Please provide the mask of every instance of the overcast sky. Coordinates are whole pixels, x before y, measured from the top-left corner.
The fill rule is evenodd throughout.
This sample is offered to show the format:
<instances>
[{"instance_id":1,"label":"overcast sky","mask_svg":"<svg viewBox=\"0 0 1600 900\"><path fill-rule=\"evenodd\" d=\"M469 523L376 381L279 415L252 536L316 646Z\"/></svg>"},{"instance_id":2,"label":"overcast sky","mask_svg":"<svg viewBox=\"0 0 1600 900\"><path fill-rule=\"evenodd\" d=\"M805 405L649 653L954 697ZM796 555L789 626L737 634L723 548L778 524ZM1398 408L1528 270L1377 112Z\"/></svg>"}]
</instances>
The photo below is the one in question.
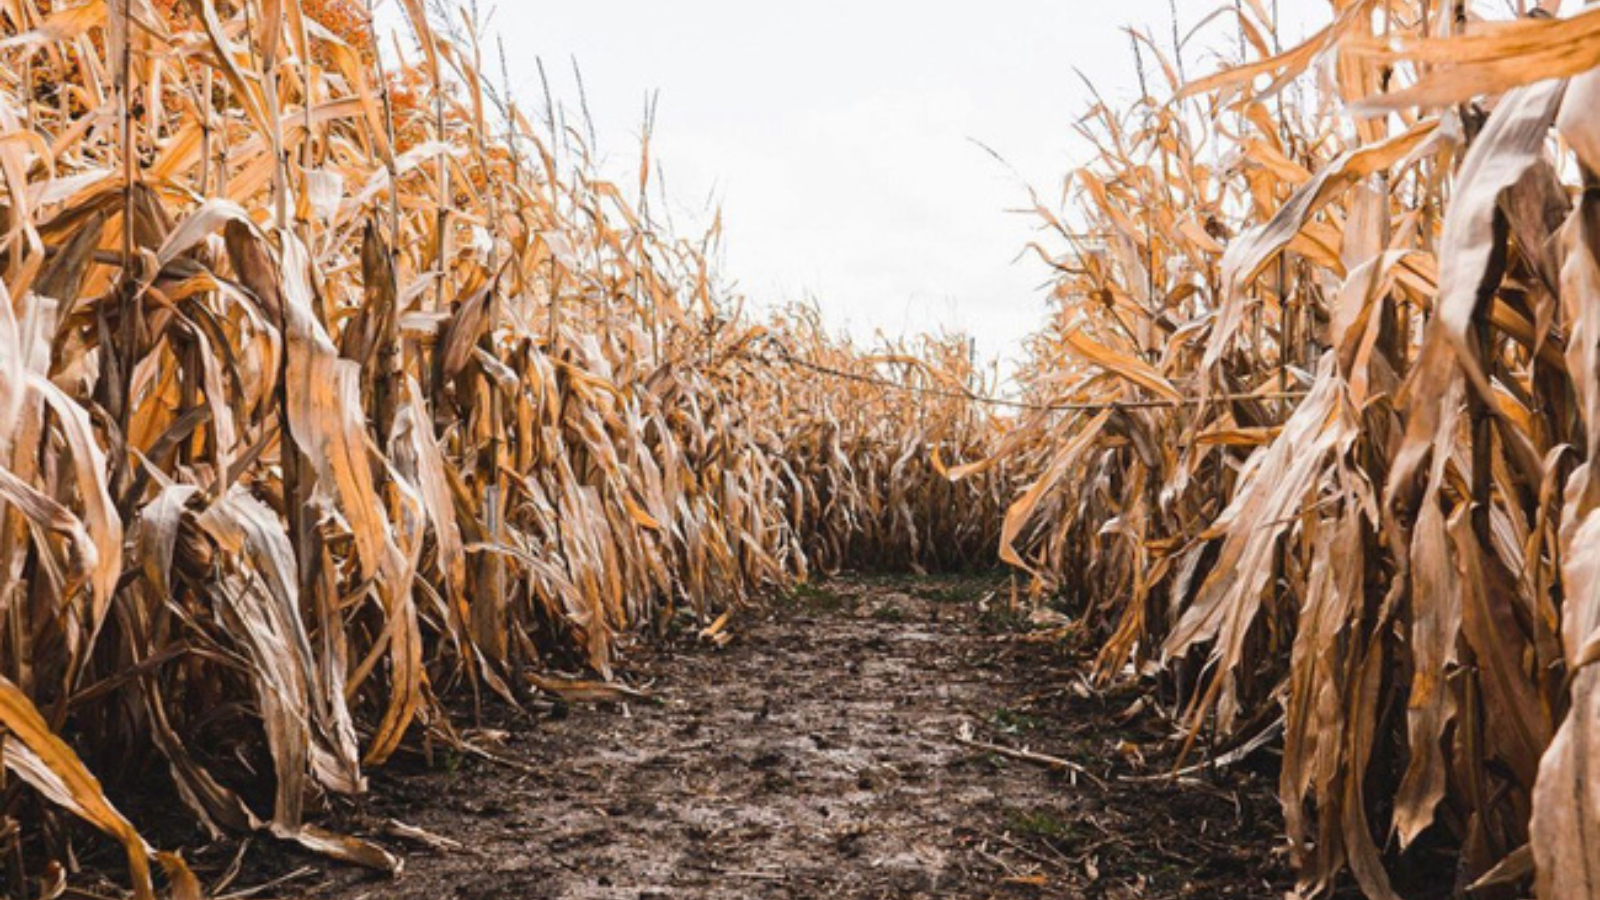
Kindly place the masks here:
<instances>
[{"instance_id":1,"label":"overcast sky","mask_svg":"<svg viewBox=\"0 0 1600 900\"><path fill-rule=\"evenodd\" d=\"M814 0L805 4L722 0L596 0L580 3L481 0L506 46L512 86L527 109L541 96L536 61L542 58L559 101L577 106L572 60L579 65L607 170L626 186L636 178L644 97L660 91L652 153L663 165L677 230L690 235L707 221L708 204L721 204L725 227L725 270L757 307L814 297L832 326L869 341L878 329L890 334L946 329L973 333L983 357L1018 356L1022 338L1043 323L1046 270L1022 249L1034 234L1024 181L1054 206L1065 174L1085 157L1071 127L1090 102L1078 69L1110 98L1129 98L1138 83L1125 25L1151 29L1165 45L1171 38L1168 0L992 0L982 3L941 0ZM1325 16L1324 0L1282 0L1286 17ZM1177 0L1185 30L1216 4ZM1197 52L1190 62L1196 71L1214 69L1217 60ZM1015 173L989 155L975 140L1004 157Z\"/></svg>"}]
</instances>

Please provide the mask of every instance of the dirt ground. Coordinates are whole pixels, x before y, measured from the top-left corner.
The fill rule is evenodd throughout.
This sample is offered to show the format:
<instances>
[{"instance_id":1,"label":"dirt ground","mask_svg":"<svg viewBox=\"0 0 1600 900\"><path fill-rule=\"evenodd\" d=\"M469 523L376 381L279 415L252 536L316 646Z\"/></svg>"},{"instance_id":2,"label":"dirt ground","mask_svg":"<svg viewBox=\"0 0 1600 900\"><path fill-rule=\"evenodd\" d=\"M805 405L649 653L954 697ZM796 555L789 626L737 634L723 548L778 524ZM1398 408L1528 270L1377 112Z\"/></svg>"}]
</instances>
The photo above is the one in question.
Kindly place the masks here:
<instances>
[{"instance_id":1,"label":"dirt ground","mask_svg":"<svg viewBox=\"0 0 1600 900\"><path fill-rule=\"evenodd\" d=\"M725 647L696 640L693 630L633 649L621 672L649 701L564 705L503 721L494 751L513 764L441 751L373 773L371 797L332 824L377 839L407 856L400 879L377 878L276 847L253 847L233 889L257 887L252 896L340 898L607 898L888 898L893 897L1278 898L1289 885L1269 749L1230 770L1173 783L1156 777L1171 769L1175 727L1134 690L1090 690L1080 673L1092 649L1037 634L1042 626L1007 610L1005 583L982 579L849 578L810 588L732 621ZM971 743L1046 754L1083 767L1084 773L1054 769ZM393 821L422 831L399 838Z\"/></svg>"}]
</instances>

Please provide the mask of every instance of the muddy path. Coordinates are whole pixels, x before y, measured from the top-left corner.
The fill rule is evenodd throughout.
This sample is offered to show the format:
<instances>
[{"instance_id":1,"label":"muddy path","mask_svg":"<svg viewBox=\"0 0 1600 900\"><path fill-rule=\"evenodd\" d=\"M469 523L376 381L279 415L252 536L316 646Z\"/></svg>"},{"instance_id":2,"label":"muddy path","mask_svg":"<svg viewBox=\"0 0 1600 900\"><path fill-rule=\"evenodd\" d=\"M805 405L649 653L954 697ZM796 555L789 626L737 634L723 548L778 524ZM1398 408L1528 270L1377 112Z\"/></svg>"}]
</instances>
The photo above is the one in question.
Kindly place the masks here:
<instances>
[{"instance_id":1,"label":"muddy path","mask_svg":"<svg viewBox=\"0 0 1600 900\"><path fill-rule=\"evenodd\" d=\"M691 633L634 649L623 671L653 702L561 706L503 722L495 749L515 766L447 753L374 773L371 797L337 824L406 851L407 870L394 882L281 854L249 866L241 885L288 874L266 894L336 898L673 898L1082 897L1086 898L1277 897L1288 885L1269 751L1233 769L1180 783L1133 780L1170 769L1174 727L1134 691L1089 691L1080 673L1090 649L1037 635L1038 627L1007 611L1003 584L980 579L856 579L833 580L733 621L726 647L697 642ZM1052 769L958 740L963 733L973 741L1043 753L1082 765L1090 775ZM427 846L427 835L397 836L392 820L461 844Z\"/></svg>"}]
</instances>

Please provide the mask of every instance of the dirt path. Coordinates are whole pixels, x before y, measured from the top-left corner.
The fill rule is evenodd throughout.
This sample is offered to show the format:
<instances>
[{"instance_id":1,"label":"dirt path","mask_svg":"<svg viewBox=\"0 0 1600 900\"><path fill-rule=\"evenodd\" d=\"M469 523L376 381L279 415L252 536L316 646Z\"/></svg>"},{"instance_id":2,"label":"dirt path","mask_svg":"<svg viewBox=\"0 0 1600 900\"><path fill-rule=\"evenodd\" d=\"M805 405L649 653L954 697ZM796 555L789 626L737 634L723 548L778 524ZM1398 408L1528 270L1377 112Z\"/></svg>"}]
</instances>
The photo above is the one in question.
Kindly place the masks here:
<instances>
[{"instance_id":1,"label":"dirt path","mask_svg":"<svg viewBox=\"0 0 1600 900\"><path fill-rule=\"evenodd\" d=\"M343 825L372 834L389 818L462 842L458 852L407 845L407 871L394 883L315 865L275 891L317 897L481 898L1146 897L1276 897L1286 885L1270 778L1240 770L1186 786L1122 781L1120 775L1165 771L1162 757L1137 757L1170 736L1171 724L1136 704L1137 694L1096 694L1083 689L1080 653L1068 644L1025 640L1026 625L1007 614L992 582L945 579L832 581L735 623L726 647L697 644L690 635L634 652L625 672L659 702L573 707L510 722L499 752L526 765L523 771L472 758L436 756L433 766L379 772L367 807ZM976 739L1076 760L1107 781L1106 787L958 743L964 725Z\"/></svg>"}]
</instances>

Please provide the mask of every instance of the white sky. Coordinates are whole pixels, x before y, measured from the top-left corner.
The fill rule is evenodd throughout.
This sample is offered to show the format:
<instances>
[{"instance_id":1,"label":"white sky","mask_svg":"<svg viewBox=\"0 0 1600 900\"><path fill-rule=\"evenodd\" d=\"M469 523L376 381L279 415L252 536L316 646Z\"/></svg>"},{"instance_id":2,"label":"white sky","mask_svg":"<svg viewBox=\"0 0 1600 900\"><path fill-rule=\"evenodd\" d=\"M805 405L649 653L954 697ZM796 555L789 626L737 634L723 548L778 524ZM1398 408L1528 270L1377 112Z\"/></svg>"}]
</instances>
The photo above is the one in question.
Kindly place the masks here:
<instances>
[{"instance_id":1,"label":"white sky","mask_svg":"<svg viewBox=\"0 0 1600 900\"><path fill-rule=\"evenodd\" d=\"M807 4L716 0L595 0L573 3L479 0L506 46L512 88L525 110L542 106L536 60L542 58L558 101L574 111L579 103L572 61L580 67L606 171L626 187L635 184L645 94L661 92L652 153L664 166L674 222L682 235L698 234L710 203L723 206L726 272L758 308L814 297L831 327L869 342L878 329L890 334L946 329L975 334L983 358L1018 357L1022 338L1043 323L1045 267L1022 248L1034 235L1022 182L971 140L994 147L1051 207L1059 202L1062 177L1085 157L1071 127L1090 102L1077 68L1111 100L1136 95L1137 77L1125 25L1152 29L1163 46L1171 44L1168 0L990 0L813 0ZM1325 18L1325 0L1282 0L1285 19ZM1219 0L1176 0L1185 31L1214 8ZM1190 74L1215 68L1216 60L1195 52Z\"/></svg>"}]
</instances>

